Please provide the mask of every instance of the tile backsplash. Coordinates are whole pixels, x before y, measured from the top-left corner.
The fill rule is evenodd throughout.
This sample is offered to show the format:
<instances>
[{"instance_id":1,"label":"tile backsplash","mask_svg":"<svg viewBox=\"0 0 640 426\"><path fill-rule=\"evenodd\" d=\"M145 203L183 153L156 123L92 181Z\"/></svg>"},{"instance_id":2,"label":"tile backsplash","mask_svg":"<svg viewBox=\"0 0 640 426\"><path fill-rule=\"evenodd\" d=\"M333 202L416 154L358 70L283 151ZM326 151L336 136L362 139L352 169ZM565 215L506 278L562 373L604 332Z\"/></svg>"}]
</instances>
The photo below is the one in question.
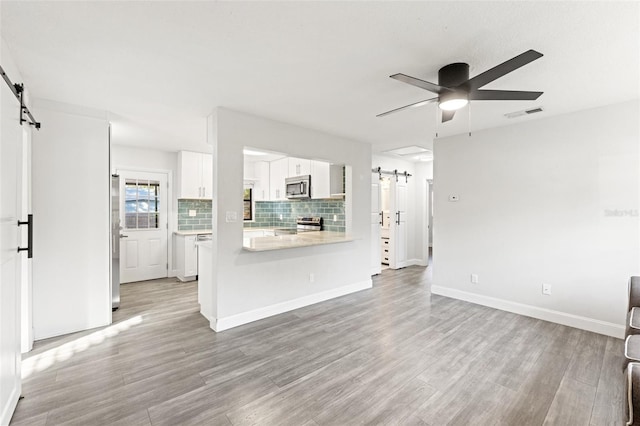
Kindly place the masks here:
<instances>
[{"instance_id":1,"label":"tile backsplash","mask_svg":"<svg viewBox=\"0 0 640 426\"><path fill-rule=\"evenodd\" d=\"M179 199L178 202L178 230L208 230L212 229L212 200L201 200ZM196 210L196 217L189 217L189 210Z\"/></svg>"},{"instance_id":2,"label":"tile backsplash","mask_svg":"<svg viewBox=\"0 0 640 426\"><path fill-rule=\"evenodd\" d=\"M341 232L345 232L345 215L344 200L333 200L321 199L323 200L269 201L255 201L254 221L250 222L244 222L244 227L278 227L295 228L296 224L296 218L299 216L319 216L323 218L323 230Z\"/></svg>"}]
</instances>

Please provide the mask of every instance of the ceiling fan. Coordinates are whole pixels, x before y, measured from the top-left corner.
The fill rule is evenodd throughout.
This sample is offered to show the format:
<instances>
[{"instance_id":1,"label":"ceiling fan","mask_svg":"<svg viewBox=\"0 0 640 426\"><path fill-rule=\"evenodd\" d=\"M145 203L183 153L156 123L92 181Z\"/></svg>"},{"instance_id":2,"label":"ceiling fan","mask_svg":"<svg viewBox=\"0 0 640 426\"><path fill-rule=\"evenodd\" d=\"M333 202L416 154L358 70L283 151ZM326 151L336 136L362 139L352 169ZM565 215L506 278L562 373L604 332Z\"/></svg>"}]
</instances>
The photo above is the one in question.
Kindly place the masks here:
<instances>
[{"instance_id":1,"label":"ceiling fan","mask_svg":"<svg viewBox=\"0 0 640 426\"><path fill-rule=\"evenodd\" d=\"M485 85L543 56L542 54L534 50L529 50L470 79L469 74L469 65L465 63L452 63L441 68L438 72L438 85L400 73L389 76L391 78L436 93L437 97L414 103L379 114L378 117L385 116L405 109L419 107L432 102L438 102L438 106L442 111L442 123L450 120L455 116L455 111L465 106L469 101L486 100L535 100L544 92L499 90L479 90Z\"/></svg>"}]
</instances>

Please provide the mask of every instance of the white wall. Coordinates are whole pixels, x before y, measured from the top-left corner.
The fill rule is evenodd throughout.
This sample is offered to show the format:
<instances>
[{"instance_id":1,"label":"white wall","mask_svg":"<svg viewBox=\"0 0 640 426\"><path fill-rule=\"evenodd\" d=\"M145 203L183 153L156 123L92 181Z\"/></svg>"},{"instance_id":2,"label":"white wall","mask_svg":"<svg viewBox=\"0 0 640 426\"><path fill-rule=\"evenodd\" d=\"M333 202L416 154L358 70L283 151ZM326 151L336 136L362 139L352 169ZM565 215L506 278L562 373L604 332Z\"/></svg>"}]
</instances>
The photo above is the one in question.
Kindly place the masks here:
<instances>
[{"instance_id":1,"label":"white wall","mask_svg":"<svg viewBox=\"0 0 640 426\"><path fill-rule=\"evenodd\" d=\"M628 276L640 274L639 159L639 104L634 101L505 127L475 132L471 138L465 135L435 140L435 187L433 292L476 302L618 337L623 336ZM552 296L542 295L541 287L543 283L552 285ZM470 284L470 273L479 274L479 284ZM459 202L448 202L450 194L459 195ZM620 211L622 216L610 216L608 211Z\"/></svg>"},{"instance_id":2,"label":"white wall","mask_svg":"<svg viewBox=\"0 0 640 426\"><path fill-rule=\"evenodd\" d=\"M112 141L111 153L112 157L112 172L116 167L129 168L134 168L147 171L173 171L174 177L177 170L177 152L173 152L117 145Z\"/></svg>"},{"instance_id":3,"label":"white wall","mask_svg":"<svg viewBox=\"0 0 640 426\"><path fill-rule=\"evenodd\" d=\"M32 167L33 171L34 255L33 262L33 322L35 338L40 339L105 325L111 322L109 209L110 183L107 113L38 100L34 104L34 114L42 123L42 129L33 133Z\"/></svg>"},{"instance_id":4,"label":"white wall","mask_svg":"<svg viewBox=\"0 0 640 426\"><path fill-rule=\"evenodd\" d=\"M216 115L210 119L210 139L212 143L214 164L213 229L214 283L218 289L218 318L236 323L293 306L298 302L315 300L370 287L370 227L369 223L371 160L370 145L287 124L219 108ZM245 144L256 148L286 153L292 156L324 160L351 165L353 172L351 201L347 201L347 209L352 209L353 224L350 230L356 241L345 243L266 252L250 252L242 250L242 231L243 148ZM226 222L226 212L236 212L239 221ZM315 273L315 282L309 283L309 273Z\"/></svg>"},{"instance_id":5,"label":"white wall","mask_svg":"<svg viewBox=\"0 0 640 426\"><path fill-rule=\"evenodd\" d=\"M111 173L115 173L116 169L123 169L154 172L168 172L169 176L169 188L167 192L167 196L170 201L168 208L169 227L168 232L168 250L169 276L176 276L175 241L174 231L178 229L177 220L178 205L176 196L177 168L177 152L173 152L125 146L114 144L112 140L111 151Z\"/></svg>"}]
</instances>

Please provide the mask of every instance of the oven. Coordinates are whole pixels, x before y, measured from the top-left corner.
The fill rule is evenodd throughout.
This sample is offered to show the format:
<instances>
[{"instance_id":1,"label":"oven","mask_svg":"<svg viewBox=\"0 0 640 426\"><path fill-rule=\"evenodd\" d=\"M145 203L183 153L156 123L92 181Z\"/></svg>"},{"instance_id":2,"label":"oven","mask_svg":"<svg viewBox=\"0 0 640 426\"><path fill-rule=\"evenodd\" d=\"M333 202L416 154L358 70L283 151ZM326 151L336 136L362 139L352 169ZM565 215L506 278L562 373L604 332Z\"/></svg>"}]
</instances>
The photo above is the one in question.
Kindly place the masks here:
<instances>
[{"instance_id":1,"label":"oven","mask_svg":"<svg viewBox=\"0 0 640 426\"><path fill-rule=\"evenodd\" d=\"M323 220L321 217L297 217L296 224L296 230L298 234L307 232L322 231Z\"/></svg>"}]
</instances>

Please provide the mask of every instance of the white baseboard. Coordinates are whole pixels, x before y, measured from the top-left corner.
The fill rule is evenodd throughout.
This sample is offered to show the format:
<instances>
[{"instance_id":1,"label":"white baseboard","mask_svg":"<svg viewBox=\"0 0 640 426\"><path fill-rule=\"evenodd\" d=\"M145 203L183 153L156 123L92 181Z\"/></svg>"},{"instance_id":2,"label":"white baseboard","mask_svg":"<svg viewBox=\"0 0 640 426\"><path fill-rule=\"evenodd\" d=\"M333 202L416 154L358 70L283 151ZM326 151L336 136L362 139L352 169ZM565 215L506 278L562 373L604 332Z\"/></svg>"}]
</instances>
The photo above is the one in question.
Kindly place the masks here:
<instances>
[{"instance_id":1,"label":"white baseboard","mask_svg":"<svg viewBox=\"0 0 640 426\"><path fill-rule=\"evenodd\" d=\"M427 262L422 259L416 259L418 258L414 259L409 259L407 262L407 266L428 266L428 260Z\"/></svg>"},{"instance_id":2,"label":"white baseboard","mask_svg":"<svg viewBox=\"0 0 640 426\"><path fill-rule=\"evenodd\" d=\"M359 291L372 288L372 279L363 281L318 293L260 308L230 316L210 320L210 325L213 330L218 332L272 316L338 297Z\"/></svg>"},{"instance_id":3,"label":"white baseboard","mask_svg":"<svg viewBox=\"0 0 640 426\"><path fill-rule=\"evenodd\" d=\"M10 421L15 410L17 406L20 395L20 391L19 387L13 387L11 394L6 403L2 408L2 413L0 413L0 425L9 425Z\"/></svg>"},{"instance_id":4,"label":"white baseboard","mask_svg":"<svg viewBox=\"0 0 640 426\"><path fill-rule=\"evenodd\" d=\"M432 285L431 290L432 294L453 298L493 308L539 319L596 333L618 338L624 338L625 330L623 325L603 321L539 307L519 303L477 294L451 288Z\"/></svg>"}]
</instances>

